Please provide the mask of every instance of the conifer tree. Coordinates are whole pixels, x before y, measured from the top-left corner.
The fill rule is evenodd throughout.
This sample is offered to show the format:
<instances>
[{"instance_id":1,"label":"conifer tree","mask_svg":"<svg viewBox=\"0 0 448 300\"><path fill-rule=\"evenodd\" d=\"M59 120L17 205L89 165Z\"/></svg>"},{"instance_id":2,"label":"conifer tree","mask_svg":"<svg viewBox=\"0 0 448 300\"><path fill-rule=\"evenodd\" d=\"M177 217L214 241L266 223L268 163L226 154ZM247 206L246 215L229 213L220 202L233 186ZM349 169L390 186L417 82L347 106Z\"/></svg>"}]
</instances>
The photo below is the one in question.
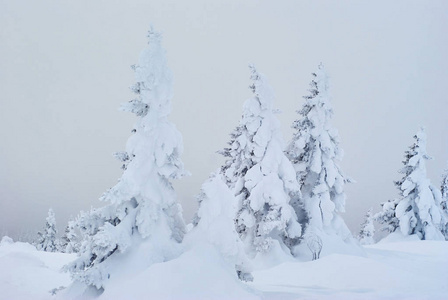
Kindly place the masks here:
<instances>
[{"instance_id":1,"label":"conifer tree","mask_svg":"<svg viewBox=\"0 0 448 300\"><path fill-rule=\"evenodd\" d=\"M211 174L207 181L202 185L200 193L197 198L199 203L198 210L193 220L194 228L189 234L191 238L193 235L196 239L203 240L214 245L218 249L225 260L234 266L240 279L246 281L251 281L249 262L245 253L243 244L236 230L234 220L237 210L237 201L232 192L226 184L219 170Z\"/></svg>"},{"instance_id":2,"label":"conifer tree","mask_svg":"<svg viewBox=\"0 0 448 300\"><path fill-rule=\"evenodd\" d=\"M292 139L288 145L285 152L295 168L297 179L300 183L302 199L294 199L293 204L300 221L303 227L311 226L310 230L318 234L322 232L339 235L344 240L352 237L350 232L339 214L345 211L345 204L346 196L344 190L344 185L351 180L344 176L338 164L344 154L339 145L338 131L331 125L333 111L330 100L328 77L322 64L320 64L316 73L312 73L313 78L310 84L310 94L304 97L306 102L298 112L300 118L293 123L292 127L295 131Z\"/></svg>"},{"instance_id":3,"label":"conifer tree","mask_svg":"<svg viewBox=\"0 0 448 300\"><path fill-rule=\"evenodd\" d=\"M167 66L165 51L161 45L161 34L151 29L148 34L149 44L141 53L137 65L133 66L136 83L131 89L137 95L135 99L122 106L122 110L132 112L138 117L132 131L133 135L128 140L125 152L118 153L116 157L121 160L124 171L118 183L104 194L101 199L109 203L107 206L84 215L84 219L80 221L85 239L82 244L79 258L67 267L75 279L101 290L105 287L108 277L117 276L120 268L112 266L119 262L126 263L118 258L139 259L135 257L122 255L132 249L145 247L146 250L139 265L143 268L153 263L172 258L184 236L185 228L181 213L181 208L177 201L175 192L170 181L186 175L180 156L183 151L181 135L168 119L172 94L172 75ZM110 270L115 270L115 274Z\"/></svg>"},{"instance_id":4,"label":"conifer tree","mask_svg":"<svg viewBox=\"0 0 448 300\"><path fill-rule=\"evenodd\" d=\"M46 223L45 228L43 234L42 232L38 232L39 238L38 237L37 248L39 250L49 252L55 252L58 250L57 247L58 243L57 238L57 233L55 217L54 211L50 208L48 212L48 215L46 219Z\"/></svg>"},{"instance_id":5,"label":"conifer tree","mask_svg":"<svg viewBox=\"0 0 448 300\"><path fill-rule=\"evenodd\" d=\"M79 239L75 231L76 225L75 221L71 220L70 219L65 229L64 234L61 239L60 247L60 251L64 253L77 253L79 250L80 245L79 244Z\"/></svg>"},{"instance_id":6,"label":"conifer tree","mask_svg":"<svg viewBox=\"0 0 448 300\"><path fill-rule=\"evenodd\" d=\"M238 204L236 219L237 232L243 240L250 255L254 256L259 252L268 252L276 241L291 247L301 235L301 228L294 210L290 204L290 198L295 196L299 192L294 170L291 164L283 152L283 142L280 130L280 125L273 109L274 95L264 76L256 71L255 66L250 66L252 83L250 87L254 95L244 103L243 115L239 125L231 135L229 147L220 152L228 159L222 169L222 173L227 184L237 198Z\"/></svg>"},{"instance_id":7,"label":"conifer tree","mask_svg":"<svg viewBox=\"0 0 448 300\"><path fill-rule=\"evenodd\" d=\"M441 190L441 196L440 207L442 211L442 219L440 229L441 227L441 231L447 241L448 239L448 167L444 172L442 176Z\"/></svg>"},{"instance_id":8,"label":"conifer tree","mask_svg":"<svg viewBox=\"0 0 448 300\"><path fill-rule=\"evenodd\" d=\"M388 202L381 203L382 209L381 211L376 214L375 213L374 220L375 220L381 224L382 224L386 225L380 230L389 232L390 233L394 232L399 226L399 221L395 214L395 209L398 203L399 203L399 199L395 199L391 200L386 201Z\"/></svg>"},{"instance_id":9,"label":"conifer tree","mask_svg":"<svg viewBox=\"0 0 448 300\"><path fill-rule=\"evenodd\" d=\"M366 213L364 222L362 223L358 238L361 244L364 245L369 245L374 244L374 240L373 238L375 231L374 225L373 223L374 219L373 217L372 208L370 208Z\"/></svg>"},{"instance_id":10,"label":"conifer tree","mask_svg":"<svg viewBox=\"0 0 448 300\"><path fill-rule=\"evenodd\" d=\"M442 216L440 207L438 205L439 191L432 186L426 175L426 171L425 160L433 159L426 153L426 133L422 127L414 137L415 142L405 153L404 167L399 172L404 175L401 180L395 182L396 187L398 188L400 197L398 201L394 203L395 207L391 205L387 207L383 206L383 213L380 213L378 220L389 221L395 217L398 221L398 227L403 235L416 235L423 240L438 240L443 239L440 229L441 220ZM388 209L388 215L392 215L391 211L394 210L394 216L389 219L380 217L385 215L385 209Z\"/></svg>"}]
</instances>

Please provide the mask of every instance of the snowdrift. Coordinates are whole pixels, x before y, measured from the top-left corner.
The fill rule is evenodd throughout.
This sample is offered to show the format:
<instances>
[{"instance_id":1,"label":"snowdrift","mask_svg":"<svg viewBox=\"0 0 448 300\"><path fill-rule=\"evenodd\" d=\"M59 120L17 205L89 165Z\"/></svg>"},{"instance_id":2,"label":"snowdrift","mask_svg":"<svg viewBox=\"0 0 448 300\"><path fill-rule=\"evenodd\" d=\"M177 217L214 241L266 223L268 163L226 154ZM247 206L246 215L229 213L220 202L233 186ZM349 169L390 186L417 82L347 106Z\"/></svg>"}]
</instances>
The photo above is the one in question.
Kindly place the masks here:
<instances>
[{"instance_id":1,"label":"snowdrift","mask_svg":"<svg viewBox=\"0 0 448 300\"><path fill-rule=\"evenodd\" d=\"M374 245L364 247L365 256L347 254L331 254L314 261L303 262L295 260L289 260L270 268L253 271L254 283L242 283L237 278L235 270L213 245L200 242L172 261L154 264L148 268L117 280L95 299L101 300L106 299L245 299L402 299L445 299L448 292L448 283L446 277L448 266L448 243L441 241L416 241L395 235ZM75 295L74 291L81 287L77 284L57 292L53 297L49 291L61 287L67 287L72 283L68 275L59 271L62 266L75 258L72 254L51 253L38 251L31 245L24 243L14 243L5 239L0 245L0 299L88 299L87 295Z\"/></svg>"},{"instance_id":2,"label":"snowdrift","mask_svg":"<svg viewBox=\"0 0 448 300\"><path fill-rule=\"evenodd\" d=\"M77 256L73 254L67 254L37 251L35 247L27 243L18 242L14 243L10 238L4 237L0 244L0 299L10 300L21 299L51 299L51 291L60 287L66 287L72 283L69 275L60 271L62 266L74 259Z\"/></svg>"}]
</instances>

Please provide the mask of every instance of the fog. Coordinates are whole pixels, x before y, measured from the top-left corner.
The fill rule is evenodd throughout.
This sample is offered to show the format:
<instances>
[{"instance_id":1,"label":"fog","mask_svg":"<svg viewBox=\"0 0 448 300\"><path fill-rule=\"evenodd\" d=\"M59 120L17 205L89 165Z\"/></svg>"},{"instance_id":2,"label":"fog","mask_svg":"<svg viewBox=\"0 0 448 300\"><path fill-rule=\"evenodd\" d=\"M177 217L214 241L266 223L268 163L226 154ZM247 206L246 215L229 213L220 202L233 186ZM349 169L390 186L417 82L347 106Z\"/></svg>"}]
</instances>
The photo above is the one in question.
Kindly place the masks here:
<instances>
[{"instance_id":1,"label":"fog","mask_svg":"<svg viewBox=\"0 0 448 300\"><path fill-rule=\"evenodd\" d=\"M357 182L346 187L347 198L346 213L342 215L352 232L357 232L365 212L371 207L378 212L381 203L399 195L392 182L398 179L404 152L413 142L412 137L422 124L428 133L428 153L436 159L427 163L429 179L437 186L448 159L448 103L445 90L448 79L448 1L442 1L187 1L31 1L0 1L0 233L16 237L24 232L36 232L44 226L48 208L53 207L60 231L69 218L90 207L105 205L97 200L121 175L120 164L110 154L124 149L135 119L133 115L118 111L120 103L131 100L133 96L128 87L133 84L132 65L147 42L146 33L151 23L164 34L163 42L175 80L171 119L183 135L185 152L182 159L192 175L175 183L186 221L190 220L197 206L194 197L209 174L221 165L224 160L215 152L226 146L230 133L239 121L244 100L251 96L248 63L253 63L266 75L275 91L285 140L290 140L292 133L290 126L298 116L295 112L303 104L312 73L322 61L330 74L335 116L332 124L338 129L345 155L341 164L342 170Z\"/></svg>"}]
</instances>

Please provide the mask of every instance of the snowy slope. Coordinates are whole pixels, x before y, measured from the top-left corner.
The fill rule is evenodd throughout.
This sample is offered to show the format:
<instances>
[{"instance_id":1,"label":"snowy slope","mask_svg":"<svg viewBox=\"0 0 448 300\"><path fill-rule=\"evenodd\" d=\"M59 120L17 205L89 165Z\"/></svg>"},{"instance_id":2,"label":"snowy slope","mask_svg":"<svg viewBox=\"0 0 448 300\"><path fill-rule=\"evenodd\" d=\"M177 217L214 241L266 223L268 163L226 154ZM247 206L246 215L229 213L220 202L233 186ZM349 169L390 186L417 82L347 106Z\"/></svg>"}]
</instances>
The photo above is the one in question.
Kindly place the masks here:
<instances>
[{"instance_id":1,"label":"snowy slope","mask_svg":"<svg viewBox=\"0 0 448 300\"><path fill-rule=\"evenodd\" d=\"M8 242L5 237L0 245L0 299L10 300L21 299L52 299L50 291L54 289L62 286L66 287L72 283L69 275L60 271L63 265L74 259L77 255L71 254L53 253L49 252L37 251L35 247L29 244L17 242L16 243Z\"/></svg>"},{"instance_id":2,"label":"snowy slope","mask_svg":"<svg viewBox=\"0 0 448 300\"><path fill-rule=\"evenodd\" d=\"M448 291L448 243L441 241L417 241L395 235L380 243L365 247L365 256L342 254L328 255L316 261L289 261L269 269L254 271L254 283L244 284L237 280L234 269L229 266L212 245L200 244L193 247L177 258L168 262L155 264L147 269L111 286L97 299L260 299L426 299L447 299ZM39 252L33 247L23 243L1 243L0 248L0 299L56 299L48 293L51 289L70 284L69 275L59 272L60 267L75 257L67 254ZM60 291L57 299L72 299L67 291Z\"/></svg>"},{"instance_id":3,"label":"snowy slope","mask_svg":"<svg viewBox=\"0 0 448 300\"><path fill-rule=\"evenodd\" d=\"M390 243L382 243L365 247L367 257L336 254L327 256L317 261L289 263L280 265L271 269L253 273L255 280L251 286L264 292L266 299L295 299L299 298L312 299L448 299L448 243L436 241L402 241Z\"/></svg>"},{"instance_id":4,"label":"snowy slope","mask_svg":"<svg viewBox=\"0 0 448 300\"><path fill-rule=\"evenodd\" d=\"M121 284L111 288L101 295L100 300L119 299L221 299L259 299L253 291L239 281L234 268L230 268L214 247L210 245L202 244L186 252L178 258L168 262L156 264L134 277L128 279Z\"/></svg>"}]
</instances>

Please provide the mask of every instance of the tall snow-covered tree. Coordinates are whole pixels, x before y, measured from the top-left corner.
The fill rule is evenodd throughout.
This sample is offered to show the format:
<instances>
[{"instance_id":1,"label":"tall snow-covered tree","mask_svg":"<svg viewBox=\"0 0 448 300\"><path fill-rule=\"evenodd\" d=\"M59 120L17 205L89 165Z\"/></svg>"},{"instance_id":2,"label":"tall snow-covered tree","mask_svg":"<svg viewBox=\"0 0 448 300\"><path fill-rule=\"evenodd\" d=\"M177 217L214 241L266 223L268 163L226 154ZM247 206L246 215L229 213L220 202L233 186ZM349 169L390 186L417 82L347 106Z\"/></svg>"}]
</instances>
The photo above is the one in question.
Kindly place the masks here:
<instances>
[{"instance_id":1,"label":"tall snow-covered tree","mask_svg":"<svg viewBox=\"0 0 448 300\"><path fill-rule=\"evenodd\" d=\"M320 64L316 73L312 73L313 78L310 84L310 94L304 97L306 102L298 112L300 118L293 123L292 128L296 131L286 149L285 153L294 166L301 189L302 199L295 199L293 204L302 226L307 227L316 234L322 231L330 235L337 234L344 240L352 236L345 223L339 214L345 211L345 204L346 196L344 190L344 184L351 181L344 176L338 164L344 154L339 145L338 131L331 125L333 111L330 100L328 77L322 64Z\"/></svg>"},{"instance_id":2,"label":"tall snow-covered tree","mask_svg":"<svg viewBox=\"0 0 448 300\"><path fill-rule=\"evenodd\" d=\"M404 175L401 180L395 182L396 187L399 189L400 198L395 208L395 216L398 220L398 227L403 235L412 235L416 234L420 239L429 240L438 240L443 239L440 229L441 220L442 216L440 207L438 205L439 191L433 187L426 175L426 170L425 161L431 159L426 150L426 133L422 127L414 137L415 141L413 145L405 153L404 167L399 172Z\"/></svg>"},{"instance_id":3,"label":"tall snow-covered tree","mask_svg":"<svg viewBox=\"0 0 448 300\"><path fill-rule=\"evenodd\" d=\"M48 215L46 219L46 223L44 231L38 233L39 237L38 241L36 246L38 250L49 252L56 252L58 249L57 231L54 211L50 208L48 212Z\"/></svg>"},{"instance_id":4,"label":"tall snow-covered tree","mask_svg":"<svg viewBox=\"0 0 448 300\"><path fill-rule=\"evenodd\" d=\"M125 259L135 259L140 261L139 266L143 268L153 263L170 259L176 255L176 250L185 233L185 226L171 181L186 176L180 156L183 151L181 135L174 125L168 121L172 91L172 74L167 66L165 51L161 45L161 34L151 29L148 34L149 44L141 53L137 65L133 66L136 82L131 88L137 97L126 104L122 105L122 110L134 113L137 117L132 136L128 140L125 152L116 153L116 157L122 161L124 172L118 183L104 194L101 199L110 203L102 209L93 211L85 216L84 220L93 224L83 224L86 237L81 249L79 258L67 267L74 278L98 289L104 289L108 279L117 275L125 269L116 266L121 263L125 265ZM132 255L123 255L132 250L145 248L145 251L134 251Z\"/></svg>"},{"instance_id":5,"label":"tall snow-covered tree","mask_svg":"<svg viewBox=\"0 0 448 300\"><path fill-rule=\"evenodd\" d=\"M299 191L294 170L290 162L283 152L283 141L280 130L280 125L273 108L274 95L264 76L256 71L255 67L250 65L252 83L250 87L253 93L253 97L247 100L244 105L242 118L239 125L231 135L231 140L228 147L221 152L227 159L221 171L227 184L238 200L238 206L236 220L237 231L243 241L250 256L254 256L259 252L267 252L276 241L283 245L292 246L301 235L301 226L297 221L297 217L290 203L291 197L295 197Z\"/></svg>"},{"instance_id":6,"label":"tall snow-covered tree","mask_svg":"<svg viewBox=\"0 0 448 300\"><path fill-rule=\"evenodd\" d=\"M440 229L441 227L441 231L447 241L448 239L448 169L446 169L443 174L442 177L441 190L440 188L441 196L440 207L442 211L442 219Z\"/></svg>"},{"instance_id":7,"label":"tall snow-covered tree","mask_svg":"<svg viewBox=\"0 0 448 300\"><path fill-rule=\"evenodd\" d=\"M374 209L370 208L366 213L364 222L361 225L361 227L358 238L361 244L364 245L370 245L375 243L373 242L375 242L373 237L375 232L375 228L373 223L374 219L372 211Z\"/></svg>"}]
</instances>

